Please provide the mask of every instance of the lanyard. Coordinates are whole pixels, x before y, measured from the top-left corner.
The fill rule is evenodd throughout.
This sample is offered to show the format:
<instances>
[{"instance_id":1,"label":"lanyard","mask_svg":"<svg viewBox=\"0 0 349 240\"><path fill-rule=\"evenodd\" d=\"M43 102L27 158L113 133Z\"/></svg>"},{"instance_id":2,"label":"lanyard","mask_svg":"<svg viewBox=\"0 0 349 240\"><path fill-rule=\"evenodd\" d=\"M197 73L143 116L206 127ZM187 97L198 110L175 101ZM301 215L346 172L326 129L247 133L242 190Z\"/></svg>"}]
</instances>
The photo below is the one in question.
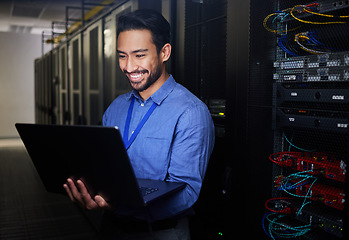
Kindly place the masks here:
<instances>
[{"instance_id":1,"label":"lanyard","mask_svg":"<svg viewBox=\"0 0 349 240\"><path fill-rule=\"evenodd\" d=\"M157 106L158 105L154 102L141 121L138 125L137 127L131 135L130 139L128 139L129 128L132 114L134 105L135 98L133 97L130 104L128 111L128 115L127 115L125 127L124 131L123 140L125 147L126 151L128 149L137 136L147 120L148 120L150 116L153 112Z\"/></svg>"}]
</instances>

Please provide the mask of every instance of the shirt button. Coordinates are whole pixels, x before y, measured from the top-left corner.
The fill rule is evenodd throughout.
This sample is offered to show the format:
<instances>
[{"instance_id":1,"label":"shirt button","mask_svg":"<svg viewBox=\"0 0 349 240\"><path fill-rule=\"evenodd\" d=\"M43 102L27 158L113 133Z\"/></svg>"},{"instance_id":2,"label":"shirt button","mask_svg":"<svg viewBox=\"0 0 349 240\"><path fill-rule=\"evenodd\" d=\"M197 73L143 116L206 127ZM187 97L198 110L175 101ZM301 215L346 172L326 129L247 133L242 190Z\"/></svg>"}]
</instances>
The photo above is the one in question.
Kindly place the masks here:
<instances>
[{"instance_id":1,"label":"shirt button","mask_svg":"<svg viewBox=\"0 0 349 240\"><path fill-rule=\"evenodd\" d=\"M141 106L144 107L144 103L141 103Z\"/></svg>"}]
</instances>

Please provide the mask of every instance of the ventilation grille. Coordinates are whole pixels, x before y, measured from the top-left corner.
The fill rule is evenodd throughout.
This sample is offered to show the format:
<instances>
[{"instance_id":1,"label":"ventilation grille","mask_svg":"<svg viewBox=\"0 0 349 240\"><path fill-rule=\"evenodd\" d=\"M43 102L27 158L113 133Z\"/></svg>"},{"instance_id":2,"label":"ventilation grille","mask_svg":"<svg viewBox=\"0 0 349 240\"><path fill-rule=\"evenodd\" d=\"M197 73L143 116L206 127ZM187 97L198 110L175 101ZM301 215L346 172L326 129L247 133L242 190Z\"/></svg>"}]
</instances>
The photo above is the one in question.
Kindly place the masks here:
<instances>
[{"instance_id":1,"label":"ventilation grille","mask_svg":"<svg viewBox=\"0 0 349 240\"><path fill-rule=\"evenodd\" d=\"M11 25L10 25L9 31L11 32L20 33L31 33L32 27L28 26Z\"/></svg>"},{"instance_id":2,"label":"ventilation grille","mask_svg":"<svg viewBox=\"0 0 349 240\"><path fill-rule=\"evenodd\" d=\"M43 10L43 8L37 7L23 6L14 4L16 5L13 6L12 15L12 16L19 17L26 17L35 18L39 18L39 17Z\"/></svg>"}]
</instances>

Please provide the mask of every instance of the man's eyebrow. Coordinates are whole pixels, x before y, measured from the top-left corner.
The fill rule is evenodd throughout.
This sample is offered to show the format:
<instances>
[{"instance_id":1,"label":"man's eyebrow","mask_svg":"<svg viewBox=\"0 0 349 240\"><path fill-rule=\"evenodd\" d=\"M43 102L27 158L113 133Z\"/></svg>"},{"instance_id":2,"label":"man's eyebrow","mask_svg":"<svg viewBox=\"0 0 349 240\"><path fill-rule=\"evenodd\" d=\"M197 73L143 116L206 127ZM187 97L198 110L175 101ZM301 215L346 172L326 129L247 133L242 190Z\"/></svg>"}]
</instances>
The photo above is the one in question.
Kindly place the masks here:
<instances>
[{"instance_id":1,"label":"man's eyebrow","mask_svg":"<svg viewBox=\"0 0 349 240\"><path fill-rule=\"evenodd\" d=\"M133 51L132 50L131 54L135 53L146 52L150 50L146 49L138 49ZM125 54L127 53L120 50L117 50L117 53L121 54Z\"/></svg>"}]
</instances>

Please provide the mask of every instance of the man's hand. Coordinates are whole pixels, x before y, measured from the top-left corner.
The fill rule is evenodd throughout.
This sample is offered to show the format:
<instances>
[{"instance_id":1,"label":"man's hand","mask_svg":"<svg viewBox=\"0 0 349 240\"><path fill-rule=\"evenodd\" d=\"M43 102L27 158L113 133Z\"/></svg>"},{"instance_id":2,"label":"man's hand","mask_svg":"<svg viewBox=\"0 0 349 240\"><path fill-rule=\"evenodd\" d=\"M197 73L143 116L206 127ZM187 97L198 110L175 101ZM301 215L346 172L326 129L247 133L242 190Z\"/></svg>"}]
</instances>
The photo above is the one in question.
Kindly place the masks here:
<instances>
[{"instance_id":1,"label":"man's hand","mask_svg":"<svg viewBox=\"0 0 349 240\"><path fill-rule=\"evenodd\" d=\"M89 210L98 209L110 209L111 207L100 195L96 195L93 199L92 197L87 190L84 183L80 180L80 179L76 181L76 185L72 179L68 178L66 183L63 186L65 189L71 201L76 202L80 204L85 208Z\"/></svg>"}]
</instances>

